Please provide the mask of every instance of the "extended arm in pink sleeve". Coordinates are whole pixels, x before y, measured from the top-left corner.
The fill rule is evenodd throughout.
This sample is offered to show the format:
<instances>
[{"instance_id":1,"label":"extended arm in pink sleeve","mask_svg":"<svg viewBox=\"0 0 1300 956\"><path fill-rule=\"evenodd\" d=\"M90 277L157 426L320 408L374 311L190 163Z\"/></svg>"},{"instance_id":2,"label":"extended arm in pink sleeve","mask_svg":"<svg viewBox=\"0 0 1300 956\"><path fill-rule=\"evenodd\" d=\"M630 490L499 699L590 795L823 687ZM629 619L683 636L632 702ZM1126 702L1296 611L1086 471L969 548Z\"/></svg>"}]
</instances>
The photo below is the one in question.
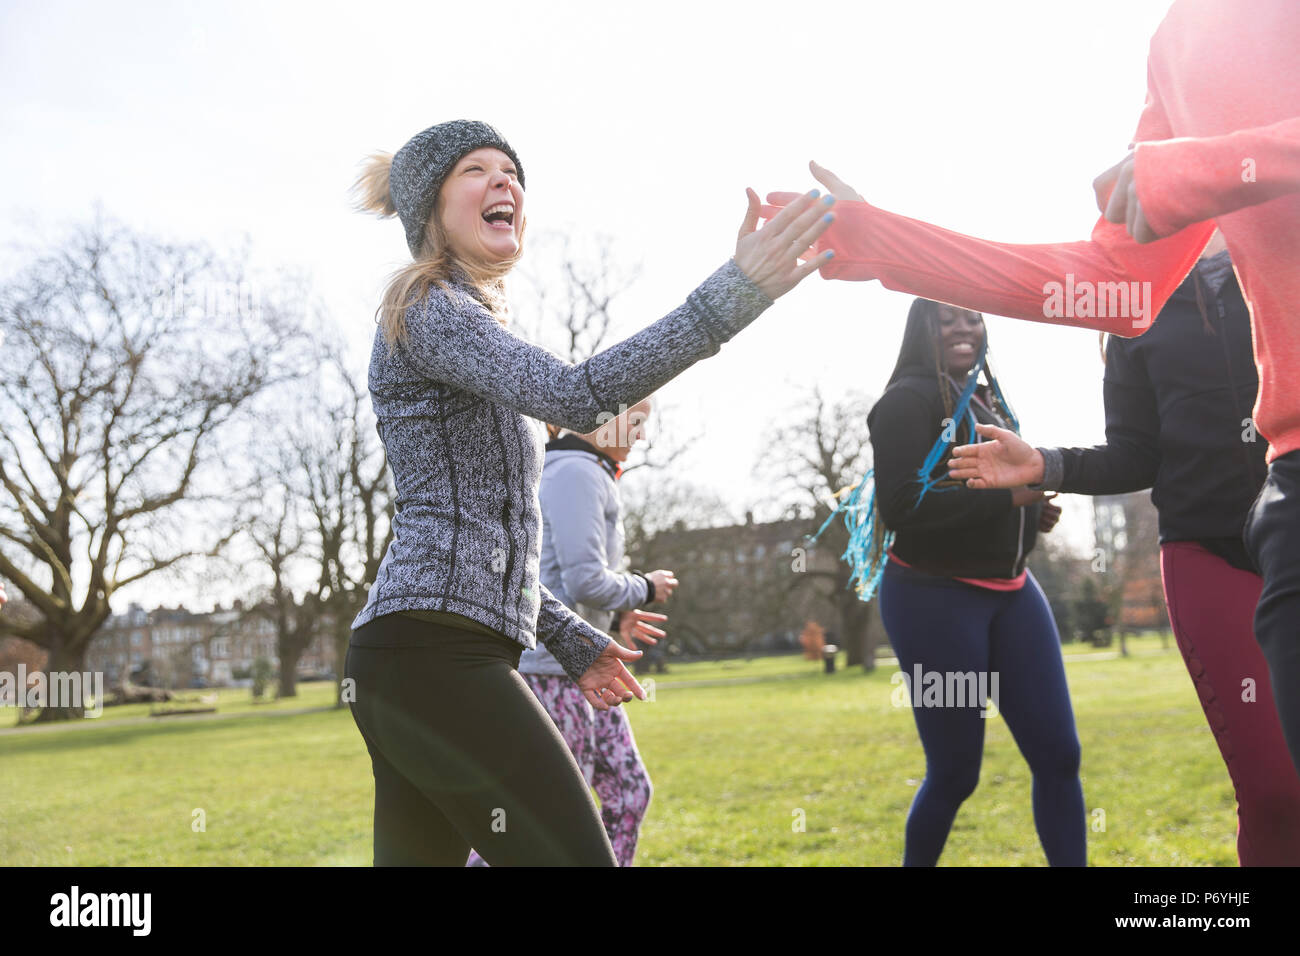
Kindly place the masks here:
<instances>
[{"instance_id":1,"label":"extended arm in pink sleeve","mask_svg":"<svg viewBox=\"0 0 1300 956\"><path fill-rule=\"evenodd\" d=\"M861 202L840 201L835 208L836 221L822 236L812 252L834 249L835 257L820 270L823 278L862 281L877 279L888 288L987 313L1048 323L1102 330L1130 338L1143 332L1193 265L1214 231L1214 223L1199 223L1154 243L1140 244L1129 237L1123 226L1099 220L1089 241L1049 244L1015 244L987 241L900 216ZM1098 298L1107 294L1106 283L1150 283L1148 296L1144 295L1147 323L1135 325L1132 312L1085 315L1061 313L1052 307L1057 286L1063 296L1090 283Z\"/></svg>"},{"instance_id":2,"label":"extended arm in pink sleeve","mask_svg":"<svg viewBox=\"0 0 1300 956\"><path fill-rule=\"evenodd\" d=\"M1088 241L1048 244L1012 244L987 241L893 214L864 202L840 201L835 207L836 221L814 246L814 254L833 248L836 256L819 270L825 279L878 280L888 288L987 313L1056 324L1102 330L1130 338L1143 333L1190 270L1215 229L1208 216L1169 217L1165 238L1144 245L1134 241L1123 224L1112 224L1100 217ZM1054 310L1053 291L1088 288L1095 301L1116 291L1113 284L1138 282L1146 321L1135 324L1135 316L1106 310ZM1146 102L1133 139L1140 151L1153 147L1169 149L1175 141L1154 71L1149 66ZM1289 152L1279 144L1286 134L1296 134L1278 127L1253 132L1260 161L1269 156L1269 177L1284 177L1282 156L1295 168L1294 140ZM1150 224L1155 227L1142 187L1139 164L1139 193ZM1168 187L1183 196L1181 185L1173 184ZM763 213L769 218L776 210L768 206ZM1241 141L1223 150L1244 148Z\"/></svg>"},{"instance_id":3,"label":"extended arm in pink sleeve","mask_svg":"<svg viewBox=\"0 0 1300 956\"><path fill-rule=\"evenodd\" d=\"M1137 143L1135 175L1138 197L1148 223L1158 234L1169 235L1189 225L1300 191L1300 116L1261 127L1240 130L1218 136L1171 138Z\"/></svg>"}]
</instances>

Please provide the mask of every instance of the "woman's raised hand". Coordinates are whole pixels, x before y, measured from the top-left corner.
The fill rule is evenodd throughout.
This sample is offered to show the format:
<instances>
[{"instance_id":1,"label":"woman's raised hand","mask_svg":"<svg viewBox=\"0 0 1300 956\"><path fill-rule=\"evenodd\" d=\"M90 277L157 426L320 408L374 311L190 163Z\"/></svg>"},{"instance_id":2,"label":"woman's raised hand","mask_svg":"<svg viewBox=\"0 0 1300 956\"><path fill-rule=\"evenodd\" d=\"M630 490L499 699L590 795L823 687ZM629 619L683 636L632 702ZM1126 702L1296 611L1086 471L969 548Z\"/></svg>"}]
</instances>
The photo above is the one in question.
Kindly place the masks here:
<instances>
[{"instance_id":1,"label":"woman's raised hand","mask_svg":"<svg viewBox=\"0 0 1300 956\"><path fill-rule=\"evenodd\" d=\"M1041 453L1024 441L1013 431L985 424L976 424L975 429L986 441L956 447L949 462L949 477L965 481L968 487L977 489L1010 488L1039 483L1043 480L1044 463Z\"/></svg>"},{"instance_id":2,"label":"woman's raised hand","mask_svg":"<svg viewBox=\"0 0 1300 956\"><path fill-rule=\"evenodd\" d=\"M643 655L643 651L627 649L612 638L602 652L578 680L578 685L587 700L596 710L605 710L631 700L634 696L643 701L646 697L644 690L624 665L623 661L635 661Z\"/></svg>"},{"instance_id":3,"label":"woman's raised hand","mask_svg":"<svg viewBox=\"0 0 1300 956\"><path fill-rule=\"evenodd\" d=\"M634 648L636 640L649 645L657 644L658 640L667 636L665 632L649 622L663 623L667 621L667 615L636 609L622 613L620 620L620 635L627 646Z\"/></svg>"},{"instance_id":4,"label":"woman's raised hand","mask_svg":"<svg viewBox=\"0 0 1300 956\"><path fill-rule=\"evenodd\" d=\"M821 197L816 189L799 197L788 204L759 230L758 225L762 207L758 195L751 189L747 189L748 208L739 232L734 260L737 266L771 299L775 300L831 259L834 253L829 250L801 263L799 259L834 220L829 208L836 201L834 196Z\"/></svg>"}]
</instances>

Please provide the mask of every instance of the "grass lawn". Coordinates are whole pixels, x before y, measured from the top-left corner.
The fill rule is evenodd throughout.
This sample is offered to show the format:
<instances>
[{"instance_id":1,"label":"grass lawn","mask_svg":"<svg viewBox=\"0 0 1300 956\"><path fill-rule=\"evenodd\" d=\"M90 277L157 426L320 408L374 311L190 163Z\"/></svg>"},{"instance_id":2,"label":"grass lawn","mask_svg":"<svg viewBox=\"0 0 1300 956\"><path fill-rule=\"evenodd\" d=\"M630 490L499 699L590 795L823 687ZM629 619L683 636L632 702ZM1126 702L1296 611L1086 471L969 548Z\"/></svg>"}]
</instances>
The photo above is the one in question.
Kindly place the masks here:
<instances>
[{"instance_id":1,"label":"grass lawn","mask_svg":"<svg viewBox=\"0 0 1300 956\"><path fill-rule=\"evenodd\" d=\"M106 723L131 714L129 708L110 708L102 719L46 731L0 734L0 861L10 865L368 865L373 788L368 756L347 710L278 715L274 712L330 705L332 687L307 683L297 699L253 706L248 690L222 692L220 712L244 714L229 721L178 717ZM656 789L638 852L639 865L896 865L901 857L904 818L925 769L910 710L891 705L893 665L823 675L820 662L782 658L672 665L669 673L655 676L654 700L631 707L637 739ZM1067 647L1067 671L1083 748L1083 784L1089 819L1105 826L1089 831L1089 862L1094 865L1235 865L1235 813L1230 783L1176 648L1147 637L1129 642L1133 657L1100 659L1093 648ZM1000 717L988 722L980 786L958 815L941 863L945 865L1040 865L1045 862L1033 828L1028 771ZM195 830L195 810L202 810L203 831Z\"/></svg>"},{"instance_id":2,"label":"grass lawn","mask_svg":"<svg viewBox=\"0 0 1300 956\"><path fill-rule=\"evenodd\" d=\"M208 702L215 695L219 714L248 714L331 706L333 702L333 684L329 682L308 682L298 684L298 697L275 701L269 693L262 700L254 701L248 688L188 689L174 691L176 698L170 702L154 705L146 703L106 707L99 718L87 718L103 724L130 718L147 717L152 709L163 709L212 706ZM0 731L18 726L18 709L13 707L0 707Z\"/></svg>"}]
</instances>

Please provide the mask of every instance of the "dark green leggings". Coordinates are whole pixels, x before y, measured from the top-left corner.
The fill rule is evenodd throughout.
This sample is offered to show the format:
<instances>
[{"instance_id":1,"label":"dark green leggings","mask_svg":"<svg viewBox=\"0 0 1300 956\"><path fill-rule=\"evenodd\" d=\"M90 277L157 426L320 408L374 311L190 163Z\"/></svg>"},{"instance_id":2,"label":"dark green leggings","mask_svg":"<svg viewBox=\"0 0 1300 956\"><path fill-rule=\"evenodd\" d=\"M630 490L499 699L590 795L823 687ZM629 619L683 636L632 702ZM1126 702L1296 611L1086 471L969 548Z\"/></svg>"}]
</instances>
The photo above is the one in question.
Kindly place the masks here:
<instances>
[{"instance_id":1,"label":"dark green leggings","mask_svg":"<svg viewBox=\"0 0 1300 956\"><path fill-rule=\"evenodd\" d=\"M582 771L548 715L516 670L522 646L508 640L392 614L379 617L353 632L344 674L355 682L351 711L371 756L375 782L374 865L465 865L471 845L490 865L618 865Z\"/></svg>"}]
</instances>

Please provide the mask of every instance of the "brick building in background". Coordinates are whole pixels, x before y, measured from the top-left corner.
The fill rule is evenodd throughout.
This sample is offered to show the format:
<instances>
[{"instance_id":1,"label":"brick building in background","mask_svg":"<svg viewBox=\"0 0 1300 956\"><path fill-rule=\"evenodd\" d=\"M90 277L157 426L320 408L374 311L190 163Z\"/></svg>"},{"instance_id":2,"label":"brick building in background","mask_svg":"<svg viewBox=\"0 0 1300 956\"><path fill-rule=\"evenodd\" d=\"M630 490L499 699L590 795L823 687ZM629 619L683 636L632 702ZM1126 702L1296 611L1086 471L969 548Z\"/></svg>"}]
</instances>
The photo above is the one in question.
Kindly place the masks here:
<instances>
[{"instance_id":1,"label":"brick building in background","mask_svg":"<svg viewBox=\"0 0 1300 956\"><path fill-rule=\"evenodd\" d=\"M87 669L103 672L110 686L129 676L133 682L176 688L195 686L227 686L248 680L255 659L266 658L277 671L279 663L274 625L261 608L245 608L238 600L232 608L203 613L191 612L182 607L146 610L133 603L126 612L109 617L87 653ZM338 674L334 650L324 623L298 663L299 679Z\"/></svg>"},{"instance_id":2,"label":"brick building in background","mask_svg":"<svg viewBox=\"0 0 1300 956\"><path fill-rule=\"evenodd\" d=\"M652 608L668 614L667 630L672 653L699 656L750 654L801 650L798 637L807 621L816 621L835 639L840 624L836 606L830 599L831 584L825 575L835 573L840 555L823 543L809 547L804 536L817 530L817 523L808 518L756 523L749 512L743 525L690 529L680 524L652 536L635 559L642 569L666 568L675 572L681 584L668 604ZM875 619L871 624L883 638L883 629Z\"/></svg>"}]
</instances>

